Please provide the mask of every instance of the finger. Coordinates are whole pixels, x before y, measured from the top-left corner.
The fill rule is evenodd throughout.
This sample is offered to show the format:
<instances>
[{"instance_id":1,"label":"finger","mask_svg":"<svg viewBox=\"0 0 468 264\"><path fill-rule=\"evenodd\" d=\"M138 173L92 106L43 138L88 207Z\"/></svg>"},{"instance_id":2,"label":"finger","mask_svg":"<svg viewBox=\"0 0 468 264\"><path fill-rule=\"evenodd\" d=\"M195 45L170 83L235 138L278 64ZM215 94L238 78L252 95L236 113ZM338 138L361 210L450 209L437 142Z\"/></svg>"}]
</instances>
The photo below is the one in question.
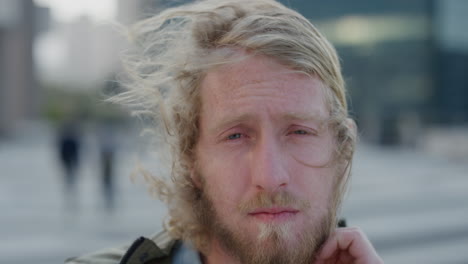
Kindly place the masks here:
<instances>
[{"instance_id":1,"label":"finger","mask_svg":"<svg viewBox=\"0 0 468 264\"><path fill-rule=\"evenodd\" d=\"M371 243L359 228L353 227L351 228L341 228L336 230L323 246L318 258L319 259L323 259L325 260L331 258L335 254L340 251L345 251L353 258L358 261L373 263L380 259L377 254Z\"/></svg>"},{"instance_id":2,"label":"finger","mask_svg":"<svg viewBox=\"0 0 468 264\"><path fill-rule=\"evenodd\" d=\"M343 230L337 235L339 248L342 250L347 250L351 256L355 258L358 262L369 263L380 263L376 260L380 260L379 256L367 237L360 228L355 227Z\"/></svg>"}]
</instances>

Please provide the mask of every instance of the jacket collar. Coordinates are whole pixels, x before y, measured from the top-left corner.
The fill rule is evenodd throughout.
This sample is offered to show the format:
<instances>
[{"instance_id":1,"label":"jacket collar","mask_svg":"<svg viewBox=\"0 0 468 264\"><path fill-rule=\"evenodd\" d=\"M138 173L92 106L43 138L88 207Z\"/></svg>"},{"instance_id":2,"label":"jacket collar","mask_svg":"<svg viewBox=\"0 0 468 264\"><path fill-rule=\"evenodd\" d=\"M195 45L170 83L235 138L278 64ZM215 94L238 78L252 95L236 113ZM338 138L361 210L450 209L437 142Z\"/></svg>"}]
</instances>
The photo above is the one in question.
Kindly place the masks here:
<instances>
[{"instance_id":1,"label":"jacket collar","mask_svg":"<svg viewBox=\"0 0 468 264\"><path fill-rule=\"evenodd\" d=\"M171 251L177 247L178 241L172 241L166 244L164 248L160 248L154 241L144 237L140 237L131 245L120 261L120 264L144 264L152 262L156 260L171 259Z\"/></svg>"}]
</instances>

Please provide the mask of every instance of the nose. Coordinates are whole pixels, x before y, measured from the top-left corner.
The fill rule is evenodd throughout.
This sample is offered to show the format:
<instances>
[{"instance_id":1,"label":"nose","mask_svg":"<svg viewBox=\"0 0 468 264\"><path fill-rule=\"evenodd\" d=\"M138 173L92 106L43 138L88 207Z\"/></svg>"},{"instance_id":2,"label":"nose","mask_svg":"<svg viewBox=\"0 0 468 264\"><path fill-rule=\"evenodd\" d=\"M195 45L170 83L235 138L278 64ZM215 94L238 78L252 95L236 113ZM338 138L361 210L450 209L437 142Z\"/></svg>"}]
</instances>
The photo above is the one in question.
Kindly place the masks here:
<instances>
[{"instance_id":1,"label":"nose","mask_svg":"<svg viewBox=\"0 0 468 264\"><path fill-rule=\"evenodd\" d=\"M284 158L284 155L281 151L281 147L279 141L274 138L274 136L264 136L256 143L252 151L251 168L252 183L257 190L272 192L278 191L278 190L287 186L290 180L286 166L287 162Z\"/></svg>"}]
</instances>

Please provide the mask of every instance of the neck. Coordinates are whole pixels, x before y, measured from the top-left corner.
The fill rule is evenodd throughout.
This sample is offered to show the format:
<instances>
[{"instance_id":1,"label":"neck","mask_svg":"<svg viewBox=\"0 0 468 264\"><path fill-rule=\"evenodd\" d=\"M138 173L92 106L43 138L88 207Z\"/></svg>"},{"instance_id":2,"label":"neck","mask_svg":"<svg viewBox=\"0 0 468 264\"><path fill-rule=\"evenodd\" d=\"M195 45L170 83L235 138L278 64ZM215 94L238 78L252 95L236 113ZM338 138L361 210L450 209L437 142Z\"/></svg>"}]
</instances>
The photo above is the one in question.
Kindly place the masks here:
<instances>
[{"instance_id":1,"label":"neck","mask_svg":"<svg viewBox=\"0 0 468 264\"><path fill-rule=\"evenodd\" d=\"M208 253L207 254L203 256L203 263L206 264L216 264L220 263L233 264L240 264L239 260L238 260L226 252L226 250L220 244L218 240L214 239L211 243L210 249Z\"/></svg>"}]
</instances>

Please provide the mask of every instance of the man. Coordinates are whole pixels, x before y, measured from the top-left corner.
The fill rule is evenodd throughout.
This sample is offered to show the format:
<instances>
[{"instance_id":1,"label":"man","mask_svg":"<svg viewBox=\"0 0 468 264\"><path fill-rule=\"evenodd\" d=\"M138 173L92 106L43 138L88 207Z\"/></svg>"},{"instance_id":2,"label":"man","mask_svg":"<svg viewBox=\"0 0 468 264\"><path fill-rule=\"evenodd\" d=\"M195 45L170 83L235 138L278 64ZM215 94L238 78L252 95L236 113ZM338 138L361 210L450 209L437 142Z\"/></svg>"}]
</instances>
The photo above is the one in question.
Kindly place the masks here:
<instances>
[{"instance_id":1,"label":"man","mask_svg":"<svg viewBox=\"0 0 468 264\"><path fill-rule=\"evenodd\" d=\"M171 183L155 177L152 183L168 206L170 219L164 232L150 239L140 238L130 248L103 252L71 260L67 263L301 263L383 263L363 233L356 228L335 228L338 211L348 179L354 148L356 131L354 122L348 118L345 90L338 58L334 49L309 21L297 13L272 0L208 0L167 10L136 25L131 35L139 46L139 53L129 59L127 66L131 73L127 91L114 100L136 107L135 112L146 114L159 123L157 127L169 142L173 156Z\"/></svg>"}]
</instances>

